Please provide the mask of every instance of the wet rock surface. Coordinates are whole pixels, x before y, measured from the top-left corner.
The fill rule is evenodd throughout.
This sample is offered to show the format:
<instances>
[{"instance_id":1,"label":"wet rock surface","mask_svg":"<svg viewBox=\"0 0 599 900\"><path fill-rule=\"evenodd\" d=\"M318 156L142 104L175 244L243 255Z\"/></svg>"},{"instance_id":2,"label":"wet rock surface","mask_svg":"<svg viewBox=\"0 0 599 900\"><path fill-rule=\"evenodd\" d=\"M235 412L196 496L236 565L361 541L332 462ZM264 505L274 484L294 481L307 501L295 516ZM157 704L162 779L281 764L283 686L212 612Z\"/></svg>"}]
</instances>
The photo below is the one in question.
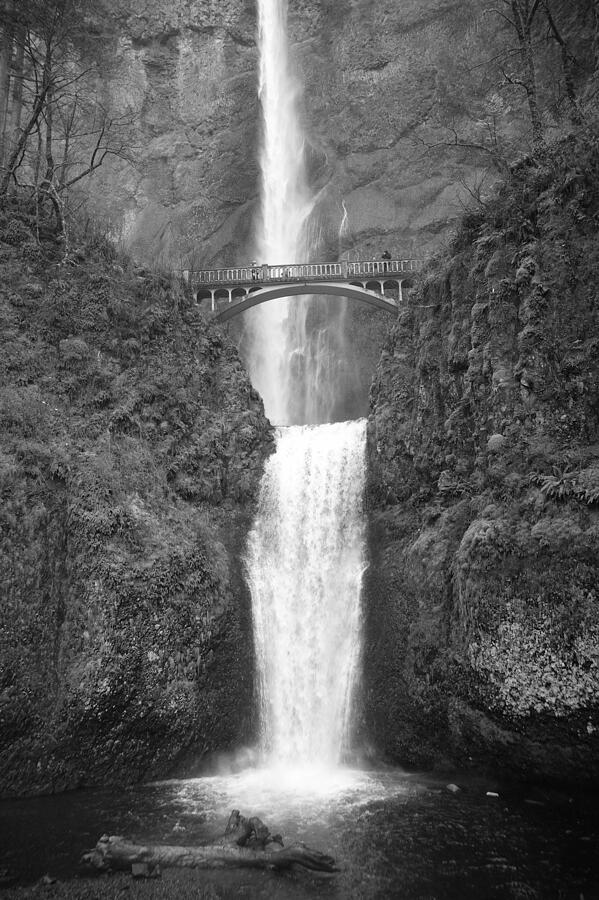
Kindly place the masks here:
<instances>
[{"instance_id":1,"label":"wet rock surface","mask_svg":"<svg viewBox=\"0 0 599 900\"><path fill-rule=\"evenodd\" d=\"M599 442L598 278L597 229L599 156L595 139L571 138L519 164L495 199L465 221L448 253L438 258L404 308L381 361L373 388L369 446L371 570L367 573L366 710L378 744L395 761L430 766L447 757L507 768L527 776L596 780L599 683Z\"/></svg>"}]
</instances>

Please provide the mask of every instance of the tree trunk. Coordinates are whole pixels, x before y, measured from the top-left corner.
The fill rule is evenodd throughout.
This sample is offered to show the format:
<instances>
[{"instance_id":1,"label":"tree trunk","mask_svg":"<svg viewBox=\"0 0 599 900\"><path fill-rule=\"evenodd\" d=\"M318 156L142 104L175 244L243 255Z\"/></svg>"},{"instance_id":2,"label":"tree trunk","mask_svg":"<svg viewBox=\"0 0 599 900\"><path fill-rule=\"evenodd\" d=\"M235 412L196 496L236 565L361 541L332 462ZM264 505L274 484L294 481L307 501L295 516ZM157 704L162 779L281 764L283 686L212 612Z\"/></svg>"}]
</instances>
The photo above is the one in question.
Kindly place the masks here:
<instances>
[{"instance_id":1,"label":"tree trunk","mask_svg":"<svg viewBox=\"0 0 599 900\"><path fill-rule=\"evenodd\" d=\"M576 96L575 81L574 75L576 63L576 59L569 50L566 41L560 32L552 15L550 7L550 0L545 0L544 7L547 20L552 34L556 42L559 44L564 78L564 82L570 110L570 115L572 122L576 125L581 125L581 116Z\"/></svg>"},{"instance_id":2,"label":"tree trunk","mask_svg":"<svg viewBox=\"0 0 599 900\"><path fill-rule=\"evenodd\" d=\"M98 870L115 869L129 869L133 864L145 863L149 866L203 868L220 868L231 867L288 869L295 864L311 870L325 872L337 872L333 858L299 844L277 850L260 850L224 843L201 846L145 845L132 843L119 836L110 836L103 835L94 849L83 856L82 862Z\"/></svg>"},{"instance_id":3,"label":"tree trunk","mask_svg":"<svg viewBox=\"0 0 599 900\"><path fill-rule=\"evenodd\" d=\"M538 98L538 93L532 45L532 38L529 30L524 45L525 68L527 72L527 97L532 125L533 137L533 144L537 146L542 143L543 135L543 127Z\"/></svg>"},{"instance_id":4,"label":"tree trunk","mask_svg":"<svg viewBox=\"0 0 599 900\"><path fill-rule=\"evenodd\" d=\"M518 34L524 71L524 82L532 127L534 145L541 143L543 131L542 122L539 107L536 73L530 23L525 20L518 22Z\"/></svg>"},{"instance_id":5,"label":"tree trunk","mask_svg":"<svg viewBox=\"0 0 599 900\"><path fill-rule=\"evenodd\" d=\"M570 116L573 123L578 126L582 123L581 115L576 96L574 72L574 63L572 58L565 45L561 49L562 65L563 69L566 94L570 111Z\"/></svg>"},{"instance_id":6,"label":"tree trunk","mask_svg":"<svg viewBox=\"0 0 599 900\"><path fill-rule=\"evenodd\" d=\"M539 106L537 82L533 48L532 31L533 22L539 6L540 0L511 0L511 7L513 18L512 23L516 30L518 38L523 70L522 85L526 93L532 127L533 139L533 146L538 146L542 143L543 135L543 125Z\"/></svg>"},{"instance_id":7,"label":"tree trunk","mask_svg":"<svg viewBox=\"0 0 599 900\"><path fill-rule=\"evenodd\" d=\"M94 849L83 855L82 863L101 871L112 868L127 869L141 864L147 866L149 870L157 866L170 867L215 868L233 867L286 869L296 864L315 871L328 872L338 871L333 858L316 850L310 849L301 843L285 848L279 835L271 835L267 827L257 817L247 818L241 816L238 810L233 810L231 814L223 837L213 844L202 846L147 845L135 844L119 836L102 836ZM278 844L281 849L271 850L271 844Z\"/></svg>"},{"instance_id":8,"label":"tree trunk","mask_svg":"<svg viewBox=\"0 0 599 900\"><path fill-rule=\"evenodd\" d=\"M46 95L45 114L46 129L45 136L45 153L46 169L44 177L40 185L40 189L51 201L55 214L57 229L66 242L66 236L65 223L62 205L62 201L58 195L54 181L55 167L53 152L53 133L54 99L50 51L49 44L44 73L44 80L48 79L49 87Z\"/></svg>"},{"instance_id":9,"label":"tree trunk","mask_svg":"<svg viewBox=\"0 0 599 900\"><path fill-rule=\"evenodd\" d=\"M23 100L23 77L26 29L24 24L18 24L15 30L15 56L13 60L13 70L12 74L13 82L10 100L10 114L5 145L5 152L7 156L19 140Z\"/></svg>"},{"instance_id":10,"label":"tree trunk","mask_svg":"<svg viewBox=\"0 0 599 900\"><path fill-rule=\"evenodd\" d=\"M58 185L58 191L62 192L65 188L67 184L68 178L70 159L69 161L71 134L73 130L77 108L77 96L76 96L71 107L67 118L64 122L63 133L63 144L62 163L60 167L60 175Z\"/></svg>"},{"instance_id":11,"label":"tree trunk","mask_svg":"<svg viewBox=\"0 0 599 900\"><path fill-rule=\"evenodd\" d=\"M43 81L48 84L48 89L46 94L45 111L45 154L46 168L44 181L52 185L54 177L54 171L55 167L53 155L53 127L54 101L53 80L51 50L51 42L49 41L47 47L44 65Z\"/></svg>"},{"instance_id":12,"label":"tree trunk","mask_svg":"<svg viewBox=\"0 0 599 900\"><path fill-rule=\"evenodd\" d=\"M6 195L12 178L20 162L21 154L26 144L28 137L37 124L43 108L47 91L49 86L43 84L41 90L36 98L32 112L21 132L18 140L10 155L9 161L5 167L5 172L0 183L0 196Z\"/></svg>"},{"instance_id":13,"label":"tree trunk","mask_svg":"<svg viewBox=\"0 0 599 900\"><path fill-rule=\"evenodd\" d=\"M7 154L6 142L9 136L11 64L14 37L13 0L5 0L0 3L0 167L2 166Z\"/></svg>"}]
</instances>

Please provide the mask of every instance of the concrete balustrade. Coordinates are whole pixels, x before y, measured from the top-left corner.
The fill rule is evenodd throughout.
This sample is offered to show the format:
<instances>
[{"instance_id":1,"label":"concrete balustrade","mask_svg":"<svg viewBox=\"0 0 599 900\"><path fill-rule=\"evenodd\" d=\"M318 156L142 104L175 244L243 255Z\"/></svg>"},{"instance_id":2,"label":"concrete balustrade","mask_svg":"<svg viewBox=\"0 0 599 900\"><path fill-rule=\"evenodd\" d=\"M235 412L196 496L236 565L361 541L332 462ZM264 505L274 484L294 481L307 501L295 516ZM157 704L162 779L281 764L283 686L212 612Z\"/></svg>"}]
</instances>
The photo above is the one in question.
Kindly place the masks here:
<instances>
[{"instance_id":1,"label":"concrete balustrade","mask_svg":"<svg viewBox=\"0 0 599 900\"><path fill-rule=\"evenodd\" d=\"M395 275L418 272L422 265L422 260L412 258L397 260L347 261L304 264L273 265L261 264L255 266L233 267L195 271L185 270L184 276L195 285L213 286L223 284L248 285L253 282L294 281L310 279L349 279L357 276L380 275Z\"/></svg>"},{"instance_id":2,"label":"concrete balustrade","mask_svg":"<svg viewBox=\"0 0 599 900\"><path fill-rule=\"evenodd\" d=\"M286 296L279 290L287 284L290 288L289 294L299 295L298 285L304 285L315 293L326 293L337 294L344 283L348 284L348 293L353 297L368 302L373 295L384 300L386 306L393 308L395 301L389 301L384 291L397 291L397 302L402 302L402 282L421 269L422 260L410 258L389 260L348 261L280 265L257 264L252 266L232 267L196 271L184 270L183 275L197 294L203 293L210 298L212 312L218 312L217 303L222 299L228 303L247 307L250 294L257 292L264 297L263 301L253 298L252 305L279 296ZM217 293L225 292L225 297L217 297Z\"/></svg>"}]
</instances>

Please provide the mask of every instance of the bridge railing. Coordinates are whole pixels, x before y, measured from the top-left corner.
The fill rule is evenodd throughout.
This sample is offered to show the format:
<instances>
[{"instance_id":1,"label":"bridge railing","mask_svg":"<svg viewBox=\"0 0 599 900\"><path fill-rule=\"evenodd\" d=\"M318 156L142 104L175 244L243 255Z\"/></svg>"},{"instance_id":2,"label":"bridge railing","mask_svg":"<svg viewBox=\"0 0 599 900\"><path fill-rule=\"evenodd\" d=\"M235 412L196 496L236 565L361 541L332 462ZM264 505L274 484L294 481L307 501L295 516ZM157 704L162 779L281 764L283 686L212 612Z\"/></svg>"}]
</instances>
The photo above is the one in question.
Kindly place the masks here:
<instances>
[{"instance_id":1,"label":"bridge railing","mask_svg":"<svg viewBox=\"0 0 599 900\"><path fill-rule=\"evenodd\" d=\"M395 260L347 261L304 264L272 265L263 264L251 266L224 268L189 272L185 275L195 284L215 285L220 284L248 284L252 282L278 282L331 280L337 278L342 280L388 277L418 271L422 265L422 260L414 258Z\"/></svg>"},{"instance_id":2,"label":"bridge railing","mask_svg":"<svg viewBox=\"0 0 599 900\"><path fill-rule=\"evenodd\" d=\"M316 264L298 264L269 266L265 266L266 272L266 277L262 280L277 281L301 280L338 277L342 277L342 263L318 263Z\"/></svg>"},{"instance_id":3,"label":"bridge railing","mask_svg":"<svg viewBox=\"0 0 599 900\"><path fill-rule=\"evenodd\" d=\"M251 267L238 267L234 268L230 268L195 271L190 273L191 277L194 282L209 283L228 283L232 282L239 283L245 283L252 280L252 271Z\"/></svg>"},{"instance_id":4,"label":"bridge railing","mask_svg":"<svg viewBox=\"0 0 599 900\"><path fill-rule=\"evenodd\" d=\"M409 259L393 260L380 260L348 262L348 270L350 275L360 276L376 275L374 276L399 274L418 271L422 265L422 260L414 258Z\"/></svg>"}]
</instances>

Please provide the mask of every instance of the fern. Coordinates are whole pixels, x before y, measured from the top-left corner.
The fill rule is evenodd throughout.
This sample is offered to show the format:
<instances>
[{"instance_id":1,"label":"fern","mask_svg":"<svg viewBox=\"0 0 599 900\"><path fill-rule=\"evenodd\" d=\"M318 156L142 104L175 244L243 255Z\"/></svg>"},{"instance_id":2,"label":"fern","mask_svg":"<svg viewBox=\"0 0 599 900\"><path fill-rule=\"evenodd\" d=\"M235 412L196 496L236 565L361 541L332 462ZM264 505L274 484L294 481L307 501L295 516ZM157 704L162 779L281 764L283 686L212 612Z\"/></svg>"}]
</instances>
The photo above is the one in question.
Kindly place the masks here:
<instances>
[{"instance_id":1,"label":"fern","mask_svg":"<svg viewBox=\"0 0 599 900\"><path fill-rule=\"evenodd\" d=\"M539 473L533 473L530 477L530 482L540 487L541 491L547 498L557 500L564 500L569 497L573 497L590 505L599 502L599 486L591 486L582 484L577 481L579 474L566 469L562 471L554 466L552 475L546 475Z\"/></svg>"}]
</instances>

